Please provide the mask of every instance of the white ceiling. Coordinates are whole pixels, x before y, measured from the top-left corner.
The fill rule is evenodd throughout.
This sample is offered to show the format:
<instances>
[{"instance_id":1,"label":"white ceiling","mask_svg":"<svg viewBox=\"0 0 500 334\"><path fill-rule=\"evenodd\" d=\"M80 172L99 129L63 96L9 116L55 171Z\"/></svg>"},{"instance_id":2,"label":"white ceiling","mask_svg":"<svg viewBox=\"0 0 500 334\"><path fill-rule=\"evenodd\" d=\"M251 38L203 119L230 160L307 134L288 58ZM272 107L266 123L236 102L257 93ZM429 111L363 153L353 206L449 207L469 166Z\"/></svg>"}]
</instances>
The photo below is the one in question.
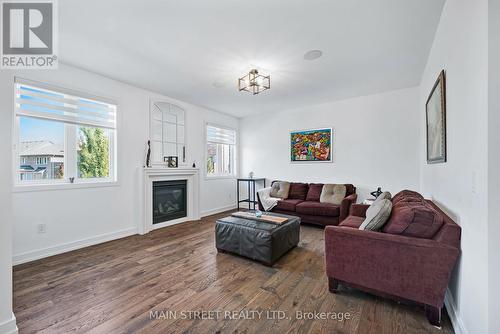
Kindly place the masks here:
<instances>
[{"instance_id":1,"label":"white ceiling","mask_svg":"<svg viewBox=\"0 0 500 334\"><path fill-rule=\"evenodd\" d=\"M256 0L249 1L229 0L84 0L59 0L59 51L61 61L182 100L240 117L253 114L273 111L418 85L424 68L443 6L444 0ZM258 68L262 74L271 74L271 89L255 96L237 90L237 79L254 67ZM323 57L313 61L303 60L303 54L312 49L323 50Z\"/></svg>"}]
</instances>

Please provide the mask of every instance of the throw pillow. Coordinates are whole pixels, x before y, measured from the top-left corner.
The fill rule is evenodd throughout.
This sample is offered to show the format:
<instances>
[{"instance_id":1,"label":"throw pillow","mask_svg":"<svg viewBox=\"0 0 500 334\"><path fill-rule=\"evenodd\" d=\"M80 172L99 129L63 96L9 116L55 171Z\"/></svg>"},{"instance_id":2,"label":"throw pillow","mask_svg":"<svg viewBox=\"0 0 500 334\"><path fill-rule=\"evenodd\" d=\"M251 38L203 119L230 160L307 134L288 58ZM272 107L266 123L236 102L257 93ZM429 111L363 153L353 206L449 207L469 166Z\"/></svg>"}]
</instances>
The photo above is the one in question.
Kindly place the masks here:
<instances>
[{"instance_id":1,"label":"throw pillow","mask_svg":"<svg viewBox=\"0 0 500 334\"><path fill-rule=\"evenodd\" d=\"M424 201L420 202L411 202L399 201L397 204L393 204L393 207L391 216L384 228L384 233L404 235L404 236L431 239L435 235L444 223L444 219L442 215L429 204Z\"/></svg>"},{"instance_id":2,"label":"throw pillow","mask_svg":"<svg viewBox=\"0 0 500 334\"><path fill-rule=\"evenodd\" d=\"M309 189L306 197L306 201L314 201L319 202L323 186L323 184L309 184Z\"/></svg>"},{"instance_id":3,"label":"throw pillow","mask_svg":"<svg viewBox=\"0 0 500 334\"><path fill-rule=\"evenodd\" d=\"M291 182L289 188L288 199L296 199L305 200L308 192L308 184L304 183L297 183Z\"/></svg>"},{"instance_id":4,"label":"throw pillow","mask_svg":"<svg viewBox=\"0 0 500 334\"><path fill-rule=\"evenodd\" d=\"M391 200L391 196L392 197L390 192L386 191L385 191L381 193L375 200L372 204L385 199L390 200Z\"/></svg>"},{"instance_id":5,"label":"throw pillow","mask_svg":"<svg viewBox=\"0 0 500 334\"><path fill-rule=\"evenodd\" d=\"M288 198L290 183L285 181L277 181L272 184L271 191L271 197L279 198L284 199Z\"/></svg>"},{"instance_id":6,"label":"throw pillow","mask_svg":"<svg viewBox=\"0 0 500 334\"><path fill-rule=\"evenodd\" d=\"M323 203L328 203L338 205L340 205L343 199L345 198L347 189L345 185L333 184L324 184L322 190L320 197L320 202Z\"/></svg>"},{"instance_id":7,"label":"throw pillow","mask_svg":"<svg viewBox=\"0 0 500 334\"><path fill-rule=\"evenodd\" d=\"M365 219L359 228L361 230L369 230L376 231L383 227L383 226L388 220L391 213L392 205L391 201L387 199L383 199L375 202L367 209Z\"/></svg>"}]
</instances>

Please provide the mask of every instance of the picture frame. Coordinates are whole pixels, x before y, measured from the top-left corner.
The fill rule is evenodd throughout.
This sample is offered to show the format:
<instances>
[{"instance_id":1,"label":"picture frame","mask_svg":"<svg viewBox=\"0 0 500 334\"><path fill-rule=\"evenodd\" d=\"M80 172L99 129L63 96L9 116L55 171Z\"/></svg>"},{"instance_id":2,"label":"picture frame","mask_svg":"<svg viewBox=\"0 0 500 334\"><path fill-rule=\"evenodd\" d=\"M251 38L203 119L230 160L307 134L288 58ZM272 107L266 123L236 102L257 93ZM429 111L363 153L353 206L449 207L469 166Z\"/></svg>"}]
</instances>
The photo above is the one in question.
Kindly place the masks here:
<instances>
[{"instance_id":1,"label":"picture frame","mask_svg":"<svg viewBox=\"0 0 500 334\"><path fill-rule=\"evenodd\" d=\"M307 129L290 131L289 144L290 142L290 159L291 163L305 163L328 162L333 162L333 129L325 127L323 128Z\"/></svg>"},{"instance_id":2,"label":"picture frame","mask_svg":"<svg viewBox=\"0 0 500 334\"><path fill-rule=\"evenodd\" d=\"M427 164L445 163L447 160L447 148L446 125L446 86L445 71L442 69L430 93L426 103L426 137L427 159Z\"/></svg>"},{"instance_id":3,"label":"picture frame","mask_svg":"<svg viewBox=\"0 0 500 334\"><path fill-rule=\"evenodd\" d=\"M178 157L176 156L167 156L163 158L165 163L166 161L168 169L169 168L177 168L178 166Z\"/></svg>"}]
</instances>

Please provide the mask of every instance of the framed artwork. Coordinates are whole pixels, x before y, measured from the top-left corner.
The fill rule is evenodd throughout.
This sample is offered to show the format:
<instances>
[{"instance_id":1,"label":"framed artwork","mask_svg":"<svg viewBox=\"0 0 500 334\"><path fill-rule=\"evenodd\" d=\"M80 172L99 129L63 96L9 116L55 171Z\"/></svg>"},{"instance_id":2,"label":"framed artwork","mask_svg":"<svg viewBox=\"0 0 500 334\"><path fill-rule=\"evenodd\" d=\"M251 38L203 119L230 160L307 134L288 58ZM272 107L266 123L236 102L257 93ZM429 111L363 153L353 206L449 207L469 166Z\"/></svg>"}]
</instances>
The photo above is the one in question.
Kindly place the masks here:
<instances>
[{"instance_id":1,"label":"framed artwork","mask_svg":"<svg viewBox=\"0 0 500 334\"><path fill-rule=\"evenodd\" d=\"M332 162L332 147L333 135L332 128L323 128L319 129L315 129L294 131L290 132L290 154L291 162Z\"/></svg>"},{"instance_id":2,"label":"framed artwork","mask_svg":"<svg viewBox=\"0 0 500 334\"><path fill-rule=\"evenodd\" d=\"M442 70L430 94L426 103L426 119L427 141L427 163L430 164L446 162L446 100L445 74L444 70Z\"/></svg>"},{"instance_id":3,"label":"framed artwork","mask_svg":"<svg viewBox=\"0 0 500 334\"><path fill-rule=\"evenodd\" d=\"M172 168L177 168L178 166L178 157L176 156L166 156L168 157L164 157L164 161L167 163L167 167Z\"/></svg>"}]
</instances>

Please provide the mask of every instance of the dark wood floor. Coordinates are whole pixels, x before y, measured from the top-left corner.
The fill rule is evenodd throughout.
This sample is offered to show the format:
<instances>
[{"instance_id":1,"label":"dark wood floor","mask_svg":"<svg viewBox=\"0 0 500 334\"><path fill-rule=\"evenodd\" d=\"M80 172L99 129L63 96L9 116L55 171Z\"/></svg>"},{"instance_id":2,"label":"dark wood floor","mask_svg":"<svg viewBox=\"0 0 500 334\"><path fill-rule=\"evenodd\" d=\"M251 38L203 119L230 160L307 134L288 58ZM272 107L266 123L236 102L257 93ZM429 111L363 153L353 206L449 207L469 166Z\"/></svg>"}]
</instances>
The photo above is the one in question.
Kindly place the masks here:
<instances>
[{"instance_id":1,"label":"dark wood floor","mask_svg":"<svg viewBox=\"0 0 500 334\"><path fill-rule=\"evenodd\" d=\"M453 333L449 320L444 313L443 329L439 330L429 325L421 308L404 305L345 288L335 295L328 292L324 268L324 244L323 229L302 225L300 245L286 255L272 268L238 257L217 253L214 244L214 222L220 215L215 215L198 222L191 222L157 230L145 236L133 236L14 267L14 306L20 333L226 333ZM296 311L311 312L334 312L337 317L349 312L350 320L305 320L296 318ZM229 319L226 312L254 311L255 319ZM273 315L264 312L259 320L256 311L283 310L287 319L272 319ZM194 319L196 315L186 311L221 311L219 316L215 313L202 315L219 319ZM157 311L158 319L151 319L151 311Z\"/></svg>"}]
</instances>

